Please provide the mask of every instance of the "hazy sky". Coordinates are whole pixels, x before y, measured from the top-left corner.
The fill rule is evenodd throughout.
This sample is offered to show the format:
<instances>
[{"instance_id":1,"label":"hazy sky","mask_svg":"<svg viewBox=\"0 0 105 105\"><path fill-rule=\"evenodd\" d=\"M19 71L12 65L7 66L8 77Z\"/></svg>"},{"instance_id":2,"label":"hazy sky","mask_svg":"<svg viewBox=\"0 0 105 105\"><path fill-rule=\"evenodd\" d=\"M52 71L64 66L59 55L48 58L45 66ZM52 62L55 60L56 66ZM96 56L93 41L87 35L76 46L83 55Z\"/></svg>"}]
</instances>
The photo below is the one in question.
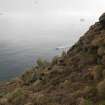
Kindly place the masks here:
<instances>
[{"instance_id":1,"label":"hazy sky","mask_svg":"<svg viewBox=\"0 0 105 105\"><path fill-rule=\"evenodd\" d=\"M87 13L94 14L100 14L105 11L105 1L103 0L0 0L0 11L2 12L21 13L50 13L52 12L57 13L55 12L63 13L61 12L68 13L75 12L89 14Z\"/></svg>"}]
</instances>

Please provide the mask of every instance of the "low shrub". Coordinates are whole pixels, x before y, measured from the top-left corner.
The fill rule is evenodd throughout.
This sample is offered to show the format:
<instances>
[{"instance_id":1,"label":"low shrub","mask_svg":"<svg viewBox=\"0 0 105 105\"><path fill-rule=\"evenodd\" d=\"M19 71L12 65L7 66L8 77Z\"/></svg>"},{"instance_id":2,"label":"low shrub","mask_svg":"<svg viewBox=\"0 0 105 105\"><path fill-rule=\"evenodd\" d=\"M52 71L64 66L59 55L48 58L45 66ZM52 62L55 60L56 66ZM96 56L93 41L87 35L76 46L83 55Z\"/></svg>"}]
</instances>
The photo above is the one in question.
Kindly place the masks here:
<instances>
[{"instance_id":1,"label":"low shrub","mask_svg":"<svg viewBox=\"0 0 105 105\"><path fill-rule=\"evenodd\" d=\"M17 88L17 89L12 92L13 93L8 93L6 96L6 97L8 100L8 102L14 105L24 105L22 104L26 102L24 102L25 97L25 93L23 89L21 88Z\"/></svg>"},{"instance_id":2,"label":"low shrub","mask_svg":"<svg viewBox=\"0 0 105 105\"><path fill-rule=\"evenodd\" d=\"M87 98L91 99L95 97L97 93L97 90L95 86L94 87L90 86L86 86L83 91L84 97Z\"/></svg>"},{"instance_id":3,"label":"low shrub","mask_svg":"<svg viewBox=\"0 0 105 105\"><path fill-rule=\"evenodd\" d=\"M51 105L52 102L52 98L48 96L46 96L42 94L37 94L39 95L34 96L33 101L34 104L37 105Z\"/></svg>"},{"instance_id":4,"label":"low shrub","mask_svg":"<svg viewBox=\"0 0 105 105\"><path fill-rule=\"evenodd\" d=\"M38 58L36 62L38 67L40 68L44 68L49 65L49 62L46 60L39 58L39 60Z\"/></svg>"},{"instance_id":5,"label":"low shrub","mask_svg":"<svg viewBox=\"0 0 105 105\"><path fill-rule=\"evenodd\" d=\"M31 83L37 80L36 72L32 70L33 71L29 70L31 71L26 71L21 77L22 82L23 80L23 84L29 85Z\"/></svg>"},{"instance_id":6,"label":"low shrub","mask_svg":"<svg viewBox=\"0 0 105 105\"><path fill-rule=\"evenodd\" d=\"M6 95L6 92L0 92L0 97L4 97L2 96Z\"/></svg>"},{"instance_id":7,"label":"low shrub","mask_svg":"<svg viewBox=\"0 0 105 105\"><path fill-rule=\"evenodd\" d=\"M58 60L58 56L55 56L52 60L51 64L52 66L56 64L57 64Z\"/></svg>"},{"instance_id":8,"label":"low shrub","mask_svg":"<svg viewBox=\"0 0 105 105\"><path fill-rule=\"evenodd\" d=\"M99 82L97 86L98 94L99 96L104 98L105 96L105 78L103 81Z\"/></svg>"}]
</instances>

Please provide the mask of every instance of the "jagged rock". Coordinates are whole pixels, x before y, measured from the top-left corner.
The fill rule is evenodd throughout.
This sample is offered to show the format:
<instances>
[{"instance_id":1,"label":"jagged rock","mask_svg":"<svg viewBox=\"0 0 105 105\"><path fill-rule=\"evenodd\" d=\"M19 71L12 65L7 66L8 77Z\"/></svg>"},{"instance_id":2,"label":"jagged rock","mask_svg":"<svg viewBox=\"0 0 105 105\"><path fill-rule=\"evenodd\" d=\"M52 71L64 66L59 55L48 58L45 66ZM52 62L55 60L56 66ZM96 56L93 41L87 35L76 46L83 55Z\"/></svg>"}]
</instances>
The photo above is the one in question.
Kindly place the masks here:
<instances>
[{"instance_id":1,"label":"jagged rock","mask_svg":"<svg viewBox=\"0 0 105 105\"><path fill-rule=\"evenodd\" d=\"M102 46L98 48L97 53L99 56L103 56L105 53L105 47Z\"/></svg>"},{"instance_id":2,"label":"jagged rock","mask_svg":"<svg viewBox=\"0 0 105 105\"><path fill-rule=\"evenodd\" d=\"M94 38L91 43L92 46L97 47L104 46L105 42L104 39L105 41L105 37L101 37L99 36L95 38Z\"/></svg>"},{"instance_id":3,"label":"jagged rock","mask_svg":"<svg viewBox=\"0 0 105 105\"><path fill-rule=\"evenodd\" d=\"M104 13L100 16L99 21L99 23L103 26L105 26L105 13Z\"/></svg>"},{"instance_id":4,"label":"jagged rock","mask_svg":"<svg viewBox=\"0 0 105 105\"><path fill-rule=\"evenodd\" d=\"M104 66L105 64L105 54L102 58L101 62Z\"/></svg>"},{"instance_id":5,"label":"jagged rock","mask_svg":"<svg viewBox=\"0 0 105 105\"><path fill-rule=\"evenodd\" d=\"M94 81L100 80L102 77L102 73L104 69L103 65L97 65L95 66L94 66L90 72L91 75L93 75Z\"/></svg>"},{"instance_id":6,"label":"jagged rock","mask_svg":"<svg viewBox=\"0 0 105 105\"><path fill-rule=\"evenodd\" d=\"M79 61L80 66L81 65L85 65L92 64L96 63L96 59L97 59L95 54L87 53L80 53L78 56L80 60Z\"/></svg>"}]
</instances>

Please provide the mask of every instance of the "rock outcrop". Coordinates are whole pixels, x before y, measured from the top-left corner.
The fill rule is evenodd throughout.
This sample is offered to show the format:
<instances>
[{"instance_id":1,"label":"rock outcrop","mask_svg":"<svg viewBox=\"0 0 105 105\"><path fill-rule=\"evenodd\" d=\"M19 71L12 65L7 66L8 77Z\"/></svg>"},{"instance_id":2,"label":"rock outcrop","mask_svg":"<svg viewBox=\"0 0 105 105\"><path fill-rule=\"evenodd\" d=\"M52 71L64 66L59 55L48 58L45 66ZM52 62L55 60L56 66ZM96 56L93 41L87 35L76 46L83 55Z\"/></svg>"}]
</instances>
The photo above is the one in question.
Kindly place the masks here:
<instances>
[{"instance_id":1,"label":"rock outcrop","mask_svg":"<svg viewBox=\"0 0 105 105\"><path fill-rule=\"evenodd\" d=\"M99 20L100 24L105 27L105 13L104 13L100 16Z\"/></svg>"}]
</instances>

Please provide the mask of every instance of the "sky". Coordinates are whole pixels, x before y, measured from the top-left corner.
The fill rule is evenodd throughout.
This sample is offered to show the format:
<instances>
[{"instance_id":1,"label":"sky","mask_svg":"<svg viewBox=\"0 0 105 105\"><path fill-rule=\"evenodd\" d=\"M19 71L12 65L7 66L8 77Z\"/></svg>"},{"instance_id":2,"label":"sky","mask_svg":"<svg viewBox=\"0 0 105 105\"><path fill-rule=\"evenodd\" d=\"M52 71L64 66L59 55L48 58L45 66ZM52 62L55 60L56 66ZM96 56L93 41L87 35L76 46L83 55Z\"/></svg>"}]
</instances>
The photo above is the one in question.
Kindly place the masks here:
<instances>
[{"instance_id":1,"label":"sky","mask_svg":"<svg viewBox=\"0 0 105 105\"><path fill-rule=\"evenodd\" d=\"M98 15L102 14L105 10L105 1L103 0L0 0L0 12L8 13L12 13L16 14L20 13L25 14L30 14L30 13L34 14L38 14L42 13L43 15L43 13L47 14L56 13L54 14L58 13L65 14L63 13L68 14L74 14L72 13L89 14Z\"/></svg>"}]
</instances>

